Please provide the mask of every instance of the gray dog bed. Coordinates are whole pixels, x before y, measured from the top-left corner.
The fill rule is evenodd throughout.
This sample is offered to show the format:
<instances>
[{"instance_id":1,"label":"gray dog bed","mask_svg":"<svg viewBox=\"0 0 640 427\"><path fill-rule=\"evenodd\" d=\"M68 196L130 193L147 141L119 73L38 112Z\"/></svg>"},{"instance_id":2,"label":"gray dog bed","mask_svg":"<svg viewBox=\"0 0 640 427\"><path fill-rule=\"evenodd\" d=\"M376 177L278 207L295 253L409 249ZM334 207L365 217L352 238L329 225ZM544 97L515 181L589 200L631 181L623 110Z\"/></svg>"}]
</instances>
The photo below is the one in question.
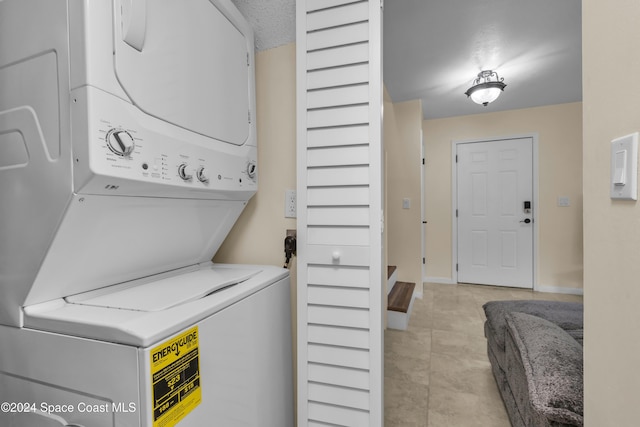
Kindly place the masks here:
<instances>
[{"instance_id":1,"label":"gray dog bed","mask_svg":"<svg viewBox=\"0 0 640 427\"><path fill-rule=\"evenodd\" d=\"M483 306L486 315L485 334L488 340L488 355L494 375L513 427L583 426L583 362L582 358L583 316L583 304L548 301L492 301Z\"/></svg>"}]
</instances>

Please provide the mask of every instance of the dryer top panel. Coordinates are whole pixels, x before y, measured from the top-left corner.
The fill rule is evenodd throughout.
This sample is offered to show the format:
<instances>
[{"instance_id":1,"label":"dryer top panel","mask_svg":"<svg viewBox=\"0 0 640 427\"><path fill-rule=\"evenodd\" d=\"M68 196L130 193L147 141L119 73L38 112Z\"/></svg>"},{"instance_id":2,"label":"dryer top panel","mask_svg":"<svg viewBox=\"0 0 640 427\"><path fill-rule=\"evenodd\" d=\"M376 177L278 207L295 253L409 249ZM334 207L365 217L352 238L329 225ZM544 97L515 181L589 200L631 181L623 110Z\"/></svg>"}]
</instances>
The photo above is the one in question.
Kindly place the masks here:
<instances>
[{"instance_id":1,"label":"dryer top panel","mask_svg":"<svg viewBox=\"0 0 640 427\"><path fill-rule=\"evenodd\" d=\"M249 141L251 136L252 84L253 33L243 19L238 19L235 8L226 6L225 0L187 0L178 2L166 0L143 1L115 0L114 23L114 63L117 79L133 104L149 115L200 134L235 145L241 145Z\"/></svg>"}]
</instances>

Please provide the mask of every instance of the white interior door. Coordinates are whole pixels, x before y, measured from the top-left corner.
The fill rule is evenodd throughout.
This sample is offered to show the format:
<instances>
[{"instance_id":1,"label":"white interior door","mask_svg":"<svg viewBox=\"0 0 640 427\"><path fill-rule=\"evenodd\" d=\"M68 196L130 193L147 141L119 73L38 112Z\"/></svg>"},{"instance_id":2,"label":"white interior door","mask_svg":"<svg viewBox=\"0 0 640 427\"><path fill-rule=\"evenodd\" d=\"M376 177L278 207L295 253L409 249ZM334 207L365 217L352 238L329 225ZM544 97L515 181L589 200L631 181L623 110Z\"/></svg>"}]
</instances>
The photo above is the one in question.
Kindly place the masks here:
<instances>
[{"instance_id":1,"label":"white interior door","mask_svg":"<svg viewBox=\"0 0 640 427\"><path fill-rule=\"evenodd\" d=\"M457 144L457 214L458 282L529 288L533 288L533 139L528 137L524 138Z\"/></svg>"}]
</instances>

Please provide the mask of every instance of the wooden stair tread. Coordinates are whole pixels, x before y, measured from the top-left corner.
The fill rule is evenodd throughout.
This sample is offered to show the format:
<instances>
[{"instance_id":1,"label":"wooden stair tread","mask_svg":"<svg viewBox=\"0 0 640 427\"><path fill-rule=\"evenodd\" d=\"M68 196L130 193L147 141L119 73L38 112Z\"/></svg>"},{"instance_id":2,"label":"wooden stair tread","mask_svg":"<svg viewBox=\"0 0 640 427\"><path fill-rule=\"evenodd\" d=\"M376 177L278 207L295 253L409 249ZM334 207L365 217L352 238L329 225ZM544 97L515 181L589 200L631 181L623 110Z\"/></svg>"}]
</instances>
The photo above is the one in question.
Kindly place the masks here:
<instances>
[{"instance_id":1,"label":"wooden stair tread","mask_svg":"<svg viewBox=\"0 0 640 427\"><path fill-rule=\"evenodd\" d=\"M408 310L412 299L413 293L415 287L415 283L397 281L388 296L388 310L406 313Z\"/></svg>"},{"instance_id":2,"label":"wooden stair tread","mask_svg":"<svg viewBox=\"0 0 640 427\"><path fill-rule=\"evenodd\" d=\"M396 266L389 266L387 267L388 273L388 278L390 278L397 268Z\"/></svg>"}]
</instances>

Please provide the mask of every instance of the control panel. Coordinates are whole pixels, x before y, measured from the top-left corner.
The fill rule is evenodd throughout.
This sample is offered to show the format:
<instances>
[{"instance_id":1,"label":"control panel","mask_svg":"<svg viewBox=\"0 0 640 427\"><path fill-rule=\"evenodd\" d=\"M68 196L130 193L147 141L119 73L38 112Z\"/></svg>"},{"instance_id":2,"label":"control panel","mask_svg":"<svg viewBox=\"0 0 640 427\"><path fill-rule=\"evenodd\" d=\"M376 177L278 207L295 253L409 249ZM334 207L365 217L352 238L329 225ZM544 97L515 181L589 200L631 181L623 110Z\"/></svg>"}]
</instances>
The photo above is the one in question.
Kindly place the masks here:
<instances>
[{"instance_id":1,"label":"control panel","mask_svg":"<svg viewBox=\"0 0 640 427\"><path fill-rule=\"evenodd\" d=\"M97 130L100 148L96 154L103 157L104 162L96 162L119 177L160 182L203 189L214 188L231 190L237 188L255 185L257 174L256 160L244 158L219 152L213 152L204 148L168 139L159 135L148 137L137 129L120 127L107 120L101 120L103 126Z\"/></svg>"},{"instance_id":2,"label":"control panel","mask_svg":"<svg viewBox=\"0 0 640 427\"><path fill-rule=\"evenodd\" d=\"M163 197L224 199L229 200L247 200L257 191L257 149L252 138L243 145L233 144L205 136L172 124L146 114L128 102L92 88L82 88L74 93L74 106L80 115L89 111L89 115L74 121L80 125L74 137L74 146L76 170L74 177L78 193Z\"/></svg>"}]
</instances>

